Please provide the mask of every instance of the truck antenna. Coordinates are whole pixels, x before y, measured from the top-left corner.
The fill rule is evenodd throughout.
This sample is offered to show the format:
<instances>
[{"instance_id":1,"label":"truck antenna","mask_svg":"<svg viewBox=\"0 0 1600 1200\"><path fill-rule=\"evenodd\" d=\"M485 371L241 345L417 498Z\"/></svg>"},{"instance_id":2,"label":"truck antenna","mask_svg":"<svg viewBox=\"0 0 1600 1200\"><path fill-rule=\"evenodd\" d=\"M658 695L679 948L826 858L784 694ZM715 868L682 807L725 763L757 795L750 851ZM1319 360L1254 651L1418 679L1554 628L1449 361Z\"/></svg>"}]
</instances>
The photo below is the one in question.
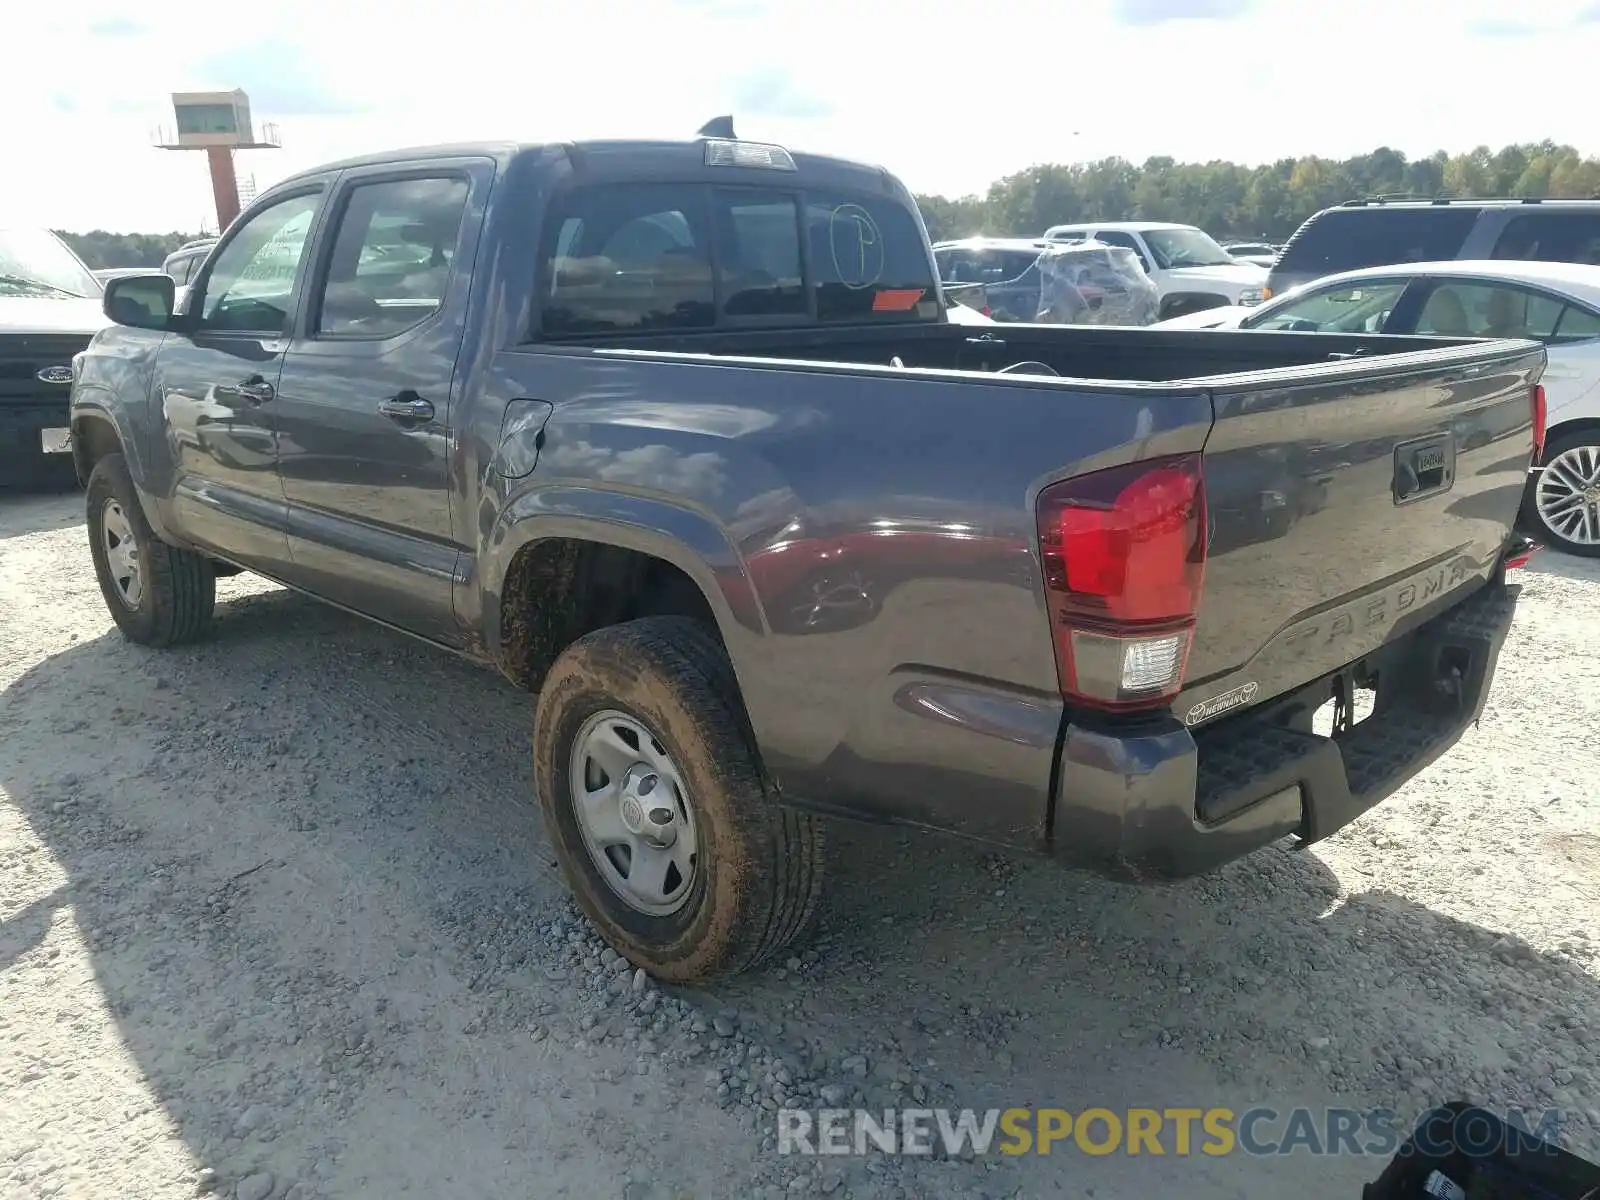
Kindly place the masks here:
<instances>
[{"instance_id":1,"label":"truck antenna","mask_svg":"<svg viewBox=\"0 0 1600 1200\"><path fill-rule=\"evenodd\" d=\"M706 123L698 132L698 136L735 140L732 114L717 117Z\"/></svg>"}]
</instances>

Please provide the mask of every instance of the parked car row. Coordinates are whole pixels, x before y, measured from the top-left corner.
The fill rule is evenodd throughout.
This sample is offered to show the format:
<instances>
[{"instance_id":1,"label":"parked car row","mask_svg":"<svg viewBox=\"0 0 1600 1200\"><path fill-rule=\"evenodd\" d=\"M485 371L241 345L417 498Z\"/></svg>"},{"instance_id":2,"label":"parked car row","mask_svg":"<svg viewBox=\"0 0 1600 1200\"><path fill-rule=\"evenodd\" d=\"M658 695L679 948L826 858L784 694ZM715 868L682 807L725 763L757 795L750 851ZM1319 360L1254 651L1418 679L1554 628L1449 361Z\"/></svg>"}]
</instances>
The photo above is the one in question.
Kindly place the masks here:
<instances>
[{"instance_id":1,"label":"parked car row","mask_svg":"<svg viewBox=\"0 0 1600 1200\"><path fill-rule=\"evenodd\" d=\"M1145 294L1144 277L1154 288L1155 306L1131 303L1117 307L1121 324L1142 324L1216 307L1257 304L1266 296L1267 268L1235 257L1203 231L1193 226L1156 222L1094 222L1050 227L1042 238L971 238L937 243L933 249L943 285L982 285L992 315L1000 320L1059 323L1107 323L1091 292L1076 301L1047 310L1040 302L1040 257L1064 245L1085 247L1081 262L1118 275L1122 294ZM1069 260L1057 258L1052 260L1060 270Z\"/></svg>"},{"instance_id":2,"label":"parked car row","mask_svg":"<svg viewBox=\"0 0 1600 1200\"><path fill-rule=\"evenodd\" d=\"M1196 227L1163 222L1090 222L1052 226L1038 239L975 238L939 244L934 250L943 282L999 321L1083 323L1085 308L1048 314L1040 304L1040 256L1056 245L1123 247L1155 285L1160 299L1154 323L1168 329L1220 329L1524 338L1547 346L1548 449L1529 477L1523 520L1545 543L1576 554L1600 556L1600 200L1397 200L1378 198L1348 202L1316 213L1281 247L1265 241L1219 244Z\"/></svg>"}]
</instances>

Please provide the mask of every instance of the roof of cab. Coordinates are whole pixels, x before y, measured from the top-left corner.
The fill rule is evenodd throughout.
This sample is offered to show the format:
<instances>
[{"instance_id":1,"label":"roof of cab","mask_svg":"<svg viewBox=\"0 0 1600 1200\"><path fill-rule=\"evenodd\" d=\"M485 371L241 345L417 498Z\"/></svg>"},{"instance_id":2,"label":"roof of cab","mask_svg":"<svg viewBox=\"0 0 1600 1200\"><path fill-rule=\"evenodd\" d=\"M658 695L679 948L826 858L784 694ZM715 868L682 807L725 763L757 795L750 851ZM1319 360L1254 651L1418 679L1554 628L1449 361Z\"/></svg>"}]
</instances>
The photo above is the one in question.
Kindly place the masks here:
<instances>
[{"instance_id":1,"label":"roof of cab","mask_svg":"<svg viewBox=\"0 0 1600 1200\"><path fill-rule=\"evenodd\" d=\"M445 159L490 158L505 168L516 160L554 151L563 154L580 174L612 175L625 173L631 178L682 176L686 170L697 174L706 169L703 148L708 138L682 140L604 139L569 142L530 143L499 141L453 143L393 149L322 164L280 181L272 190L277 191L285 185L343 170ZM905 189L882 167L846 159L788 150L801 174L815 181L863 186L876 179L876 189L892 195ZM770 181L778 173L769 169L717 167L717 171L748 182L752 177ZM626 172L606 167L626 162Z\"/></svg>"}]
</instances>

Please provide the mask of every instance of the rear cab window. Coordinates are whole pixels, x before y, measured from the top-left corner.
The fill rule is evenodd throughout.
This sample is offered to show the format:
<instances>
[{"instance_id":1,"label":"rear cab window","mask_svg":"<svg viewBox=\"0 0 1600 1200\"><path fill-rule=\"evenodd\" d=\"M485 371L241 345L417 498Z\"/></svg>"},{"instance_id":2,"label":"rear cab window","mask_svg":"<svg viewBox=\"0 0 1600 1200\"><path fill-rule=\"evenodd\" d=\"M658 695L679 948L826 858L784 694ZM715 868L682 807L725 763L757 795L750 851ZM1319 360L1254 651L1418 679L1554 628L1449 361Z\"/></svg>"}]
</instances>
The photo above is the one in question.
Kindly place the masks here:
<instances>
[{"instance_id":1,"label":"rear cab window","mask_svg":"<svg viewBox=\"0 0 1600 1200\"><path fill-rule=\"evenodd\" d=\"M1408 208L1369 207L1328 210L1313 217L1294 235L1275 266L1278 271L1321 276L1366 267L1455 259L1479 216L1479 207L1439 206Z\"/></svg>"},{"instance_id":2,"label":"rear cab window","mask_svg":"<svg viewBox=\"0 0 1600 1200\"><path fill-rule=\"evenodd\" d=\"M920 228L910 211L891 199L811 189L688 183L601 183L577 187L558 198L542 232L539 261L540 337L552 339L764 325L882 321L938 321L939 293Z\"/></svg>"}]
</instances>

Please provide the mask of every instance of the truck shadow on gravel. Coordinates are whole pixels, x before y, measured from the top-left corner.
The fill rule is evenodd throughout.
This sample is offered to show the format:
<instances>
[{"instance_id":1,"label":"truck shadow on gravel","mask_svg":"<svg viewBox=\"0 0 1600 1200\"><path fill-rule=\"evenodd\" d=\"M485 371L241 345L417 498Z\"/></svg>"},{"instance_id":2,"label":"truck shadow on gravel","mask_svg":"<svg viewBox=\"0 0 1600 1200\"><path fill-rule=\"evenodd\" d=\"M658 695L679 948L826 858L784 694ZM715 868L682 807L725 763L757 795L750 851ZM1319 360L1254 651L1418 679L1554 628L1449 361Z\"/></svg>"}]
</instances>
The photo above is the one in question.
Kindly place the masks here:
<instances>
[{"instance_id":1,"label":"truck shadow on gravel","mask_svg":"<svg viewBox=\"0 0 1600 1200\"><path fill-rule=\"evenodd\" d=\"M1392 1106L1406 1115L1455 1096L1537 1110L1590 1104L1600 1081L1598 942L1583 940L1552 956L1379 890L1346 895L1317 855L1273 848L1204 879L1144 890L901 830L836 826L833 881L815 939L769 970L705 994L636 992L601 962L558 881L529 799L528 698L485 671L283 591L248 593L226 580L215 636L205 645L157 655L105 634L42 661L0 695L0 784L67 879L0 924L0 970L45 970L43 932L68 902L107 1007L148 1088L195 1156L230 1179L270 1169L276 1195L390 1196L401 1179L423 1194L478 1195L544 1178L557 1196L569 1177L542 1124L585 1119L582 1155L609 1157L628 1200L658 1196L623 1171L692 1184L693 1128L676 1145L660 1131L719 1108L749 1129L751 1175L692 1194L764 1196L809 1173L862 1195L1046 1196L1067 1185L1225 1195L1287 1185L1312 1195L1354 1195L1382 1166L1371 1160L1032 1158L996 1163L800 1160L773 1152L771 1106L797 1104L1108 1107ZM1567 1135L1593 1154L1597 1127L1580 1117ZM597 1176L570 1175L575 1196Z\"/></svg>"}]
</instances>

